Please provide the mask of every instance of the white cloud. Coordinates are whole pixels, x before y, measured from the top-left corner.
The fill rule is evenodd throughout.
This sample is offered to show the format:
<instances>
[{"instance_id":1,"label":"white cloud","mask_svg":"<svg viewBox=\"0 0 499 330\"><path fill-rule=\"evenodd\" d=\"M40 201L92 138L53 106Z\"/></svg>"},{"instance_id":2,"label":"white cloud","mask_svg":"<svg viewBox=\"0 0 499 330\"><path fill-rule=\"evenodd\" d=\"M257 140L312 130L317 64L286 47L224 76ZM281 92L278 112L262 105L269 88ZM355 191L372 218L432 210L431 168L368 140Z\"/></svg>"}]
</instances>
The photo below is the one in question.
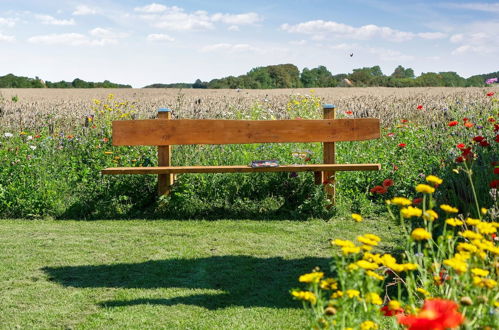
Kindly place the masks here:
<instances>
[{"instance_id":1,"label":"white cloud","mask_svg":"<svg viewBox=\"0 0 499 330\"><path fill-rule=\"evenodd\" d=\"M176 31L189 31L210 30L215 28L214 23L220 23L230 25L229 30L236 31L239 29L239 25L251 25L256 23L262 21L262 17L256 13L253 12L237 14L232 14L216 13L211 15L207 12L202 10L191 12L187 12L182 8L175 6L165 6L156 4L152 4L147 6L135 8L135 11L140 12L139 18L148 21L153 26L157 28Z\"/></svg>"},{"instance_id":2,"label":"white cloud","mask_svg":"<svg viewBox=\"0 0 499 330\"><path fill-rule=\"evenodd\" d=\"M223 43L219 43L217 44L209 45L202 48L201 51L204 52L216 52L221 51L231 53L245 53L249 52L256 53L263 53L260 49L250 45L246 44L235 44Z\"/></svg>"},{"instance_id":3,"label":"white cloud","mask_svg":"<svg viewBox=\"0 0 499 330\"><path fill-rule=\"evenodd\" d=\"M490 54L494 53L499 54L499 35L495 32L499 30L499 22L491 21L483 21L461 26L461 29L466 33L457 33L451 36L449 40L458 46L452 51L452 55L456 55L468 53L475 53Z\"/></svg>"},{"instance_id":4,"label":"white cloud","mask_svg":"<svg viewBox=\"0 0 499 330\"><path fill-rule=\"evenodd\" d=\"M147 36L147 40L152 42L156 42L167 41L171 42L175 40L174 38L166 34L150 34Z\"/></svg>"},{"instance_id":5,"label":"white cloud","mask_svg":"<svg viewBox=\"0 0 499 330\"><path fill-rule=\"evenodd\" d=\"M149 13L160 13L166 11L168 7L165 6L160 4L154 3L151 4L146 6L133 8L135 9L134 10L138 12Z\"/></svg>"},{"instance_id":6,"label":"white cloud","mask_svg":"<svg viewBox=\"0 0 499 330\"><path fill-rule=\"evenodd\" d=\"M53 45L83 46L104 46L118 43L118 38L122 38L126 35L113 32L112 31L100 28L95 28L89 32L90 36L78 33L72 33L54 34L34 36L29 38L28 42L36 44Z\"/></svg>"},{"instance_id":7,"label":"white cloud","mask_svg":"<svg viewBox=\"0 0 499 330\"><path fill-rule=\"evenodd\" d=\"M89 15L93 15L97 14L98 11L94 8L91 8L85 5L78 5L76 9L72 14L78 16Z\"/></svg>"},{"instance_id":8,"label":"white cloud","mask_svg":"<svg viewBox=\"0 0 499 330\"><path fill-rule=\"evenodd\" d=\"M281 29L288 32L293 33L307 34L312 35L312 39L317 40L323 40L329 38L346 38L358 40L365 40L375 38L380 38L396 42L401 42L411 40L417 37L425 39L438 39L446 37L444 33L436 32L416 33L397 30L389 27L378 26L372 24L356 27L345 24L332 21L315 20L297 24L295 25L285 24L281 25Z\"/></svg>"},{"instance_id":9,"label":"white cloud","mask_svg":"<svg viewBox=\"0 0 499 330\"><path fill-rule=\"evenodd\" d=\"M442 4L447 7L454 8L462 9L479 11L492 12L499 13L499 3L485 3L472 2L468 3L450 3Z\"/></svg>"},{"instance_id":10,"label":"white cloud","mask_svg":"<svg viewBox=\"0 0 499 330\"><path fill-rule=\"evenodd\" d=\"M420 33L416 34L421 38L424 39L433 40L438 39L442 39L447 37L447 34L440 32L426 32L424 33Z\"/></svg>"},{"instance_id":11,"label":"white cloud","mask_svg":"<svg viewBox=\"0 0 499 330\"><path fill-rule=\"evenodd\" d=\"M227 14L217 13L211 16L211 20L214 22L222 22L226 24L239 25L250 25L262 21L262 19L257 13L251 12L250 13L236 14Z\"/></svg>"},{"instance_id":12,"label":"white cloud","mask_svg":"<svg viewBox=\"0 0 499 330\"><path fill-rule=\"evenodd\" d=\"M15 40L15 37L13 36L5 35L1 33L0 34L0 42L11 42Z\"/></svg>"},{"instance_id":13,"label":"white cloud","mask_svg":"<svg viewBox=\"0 0 499 330\"><path fill-rule=\"evenodd\" d=\"M0 17L0 26L14 27L15 25L17 20L15 19L10 18L6 18Z\"/></svg>"},{"instance_id":14,"label":"white cloud","mask_svg":"<svg viewBox=\"0 0 499 330\"><path fill-rule=\"evenodd\" d=\"M39 20L43 24L51 25L66 26L71 25L75 25L75 23L74 19L64 20L65 19L59 20L49 15L35 15L35 18Z\"/></svg>"}]
</instances>

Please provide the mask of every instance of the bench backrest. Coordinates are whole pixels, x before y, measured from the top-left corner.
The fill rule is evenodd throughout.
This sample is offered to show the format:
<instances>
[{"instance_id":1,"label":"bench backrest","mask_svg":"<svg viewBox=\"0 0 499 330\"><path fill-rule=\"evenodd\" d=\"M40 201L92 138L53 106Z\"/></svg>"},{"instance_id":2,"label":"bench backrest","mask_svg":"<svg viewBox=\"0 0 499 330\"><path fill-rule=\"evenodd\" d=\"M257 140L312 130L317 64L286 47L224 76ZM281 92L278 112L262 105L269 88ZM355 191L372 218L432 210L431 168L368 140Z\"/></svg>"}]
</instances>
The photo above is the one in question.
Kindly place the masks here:
<instances>
[{"instance_id":1,"label":"bench backrest","mask_svg":"<svg viewBox=\"0 0 499 330\"><path fill-rule=\"evenodd\" d=\"M112 122L113 136L113 145L119 146L124 145L130 146L139 145L159 146L197 144L248 144L253 143L322 142L355 141L380 138L380 124L379 119L371 118L360 118L358 119L332 119L310 120L192 120L185 119L173 120L132 120L116 121Z\"/></svg>"}]
</instances>

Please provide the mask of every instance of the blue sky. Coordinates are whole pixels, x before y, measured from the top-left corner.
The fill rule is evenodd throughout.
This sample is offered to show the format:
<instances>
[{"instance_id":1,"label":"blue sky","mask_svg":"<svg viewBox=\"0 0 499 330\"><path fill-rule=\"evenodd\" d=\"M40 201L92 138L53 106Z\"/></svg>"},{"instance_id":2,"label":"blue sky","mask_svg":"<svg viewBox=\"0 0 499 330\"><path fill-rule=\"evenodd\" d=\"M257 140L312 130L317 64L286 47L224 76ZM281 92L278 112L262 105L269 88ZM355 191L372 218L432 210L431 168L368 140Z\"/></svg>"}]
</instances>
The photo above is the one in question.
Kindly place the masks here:
<instances>
[{"instance_id":1,"label":"blue sky","mask_svg":"<svg viewBox=\"0 0 499 330\"><path fill-rule=\"evenodd\" d=\"M203 1L193 0L161 1L74 0L70 1L38 0L0 0L0 75L11 73L54 81L80 79L91 81L109 80L139 87L154 83L193 82L198 78L205 81L230 75L241 75L258 66L287 63L293 63L301 69L325 65L333 74L350 72L355 68L380 65L385 74L391 74L396 66L412 67L418 76L421 72L455 71L465 77L499 70L499 1L459 1L301 0Z\"/></svg>"}]
</instances>

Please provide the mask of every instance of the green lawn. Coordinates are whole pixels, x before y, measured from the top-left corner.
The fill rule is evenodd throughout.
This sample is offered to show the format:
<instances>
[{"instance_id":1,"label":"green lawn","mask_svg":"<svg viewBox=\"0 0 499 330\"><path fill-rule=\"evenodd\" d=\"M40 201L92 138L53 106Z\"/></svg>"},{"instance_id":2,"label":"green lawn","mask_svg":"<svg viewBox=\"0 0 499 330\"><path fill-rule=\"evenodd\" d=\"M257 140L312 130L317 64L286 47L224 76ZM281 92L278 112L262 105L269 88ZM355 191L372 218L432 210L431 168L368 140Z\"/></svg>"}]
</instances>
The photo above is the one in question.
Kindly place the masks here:
<instances>
[{"instance_id":1,"label":"green lawn","mask_svg":"<svg viewBox=\"0 0 499 330\"><path fill-rule=\"evenodd\" d=\"M373 232L393 243L396 232L386 220L367 220L360 224L348 219L336 219L329 221L242 221L230 220L208 221L42 221L0 220L0 328L66 328L128 328L253 329L278 328L295 329L307 327L307 321L299 303L290 299L289 288L298 287L297 276L317 266L328 270L328 256L332 253L327 240L333 238L353 238L359 233Z\"/></svg>"}]
</instances>

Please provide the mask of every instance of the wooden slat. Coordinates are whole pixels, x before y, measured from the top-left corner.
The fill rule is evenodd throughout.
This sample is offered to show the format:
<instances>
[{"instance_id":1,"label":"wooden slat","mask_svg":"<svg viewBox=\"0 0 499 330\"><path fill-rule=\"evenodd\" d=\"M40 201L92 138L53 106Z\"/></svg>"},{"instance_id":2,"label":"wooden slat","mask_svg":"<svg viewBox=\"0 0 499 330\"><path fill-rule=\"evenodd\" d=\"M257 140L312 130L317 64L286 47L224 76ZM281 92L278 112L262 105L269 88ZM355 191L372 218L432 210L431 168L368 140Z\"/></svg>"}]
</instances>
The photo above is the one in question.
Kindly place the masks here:
<instances>
[{"instance_id":1,"label":"wooden slat","mask_svg":"<svg viewBox=\"0 0 499 330\"><path fill-rule=\"evenodd\" d=\"M117 146L122 145L159 145L212 144L276 143L297 142L320 142L353 141L380 138L380 130L379 119L369 118L359 118L361 119L311 120L269 120L263 121L241 120L126 120L113 122L113 144Z\"/></svg>"},{"instance_id":2,"label":"wooden slat","mask_svg":"<svg viewBox=\"0 0 499 330\"><path fill-rule=\"evenodd\" d=\"M245 165L229 166L182 166L160 167L131 167L109 168L102 170L102 174L168 174L191 173L235 173L258 172L293 172L316 171L322 171L326 170L335 171L355 171L380 170L381 166L380 164L312 164L308 165L282 165L278 167L271 167L253 168Z\"/></svg>"}]
</instances>

